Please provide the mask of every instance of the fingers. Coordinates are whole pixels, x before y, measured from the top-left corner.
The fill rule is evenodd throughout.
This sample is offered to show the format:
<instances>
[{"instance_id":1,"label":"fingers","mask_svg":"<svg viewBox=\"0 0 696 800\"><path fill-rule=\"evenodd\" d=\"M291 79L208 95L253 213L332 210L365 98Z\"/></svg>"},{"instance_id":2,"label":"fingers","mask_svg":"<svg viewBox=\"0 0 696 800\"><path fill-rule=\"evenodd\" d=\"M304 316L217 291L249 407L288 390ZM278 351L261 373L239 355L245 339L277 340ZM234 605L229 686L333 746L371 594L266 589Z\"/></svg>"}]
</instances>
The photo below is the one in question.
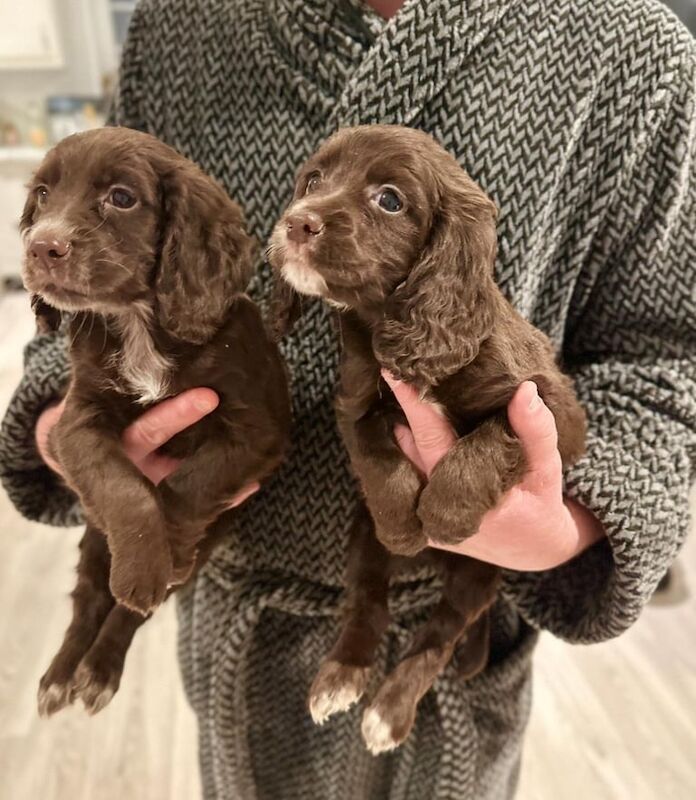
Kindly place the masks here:
<instances>
[{"instance_id":1,"label":"fingers","mask_svg":"<svg viewBox=\"0 0 696 800\"><path fill-rule=\"evenodd\" d=\"M151 454L141 461L137 465L142 472L153 484L157 485L171 475L181 464L181 459L177 459L169 456L158 454Z\"/></svg>"},{"instance_id":2,"label":"fingers","mask_svg":"<svg viewBox=\"0 0 696 800\"><path fill-rule=\"evenodd\" d=\"M123 435L123 444L125 453L134 463L139 464L150 454L178 433L194 424L217 407L219 399L215 391L205 388L196 388L166 400L143 413L138 419L127 428Z\"/></svg>"},{"instance_id":3,"label":"fingers","mask_svg":"<svg viewBox=\"0 0 696 800\"><path fill-rule=\"evenodd\" d=\"M52 470L61 475L60 465L50 456L48 446L48 437L52 429L62 414L65 406L65 401L61 400L60 402L45 409L40 415L37 421L35 431L35 440L37 449L43 460Z\"/></svg>"},{"instance_id":4,"label":"fingers","mask_svg":"<svg viewBox=\"0 0 696 800\"><path fill-rule=\"evenodd\" d=\"M245 487L235 494L231 500L227 505L228 510L234 508L240 505L260 489L260 485L257 481Z\"/></svg>"},{"instance_id":5,"label":"fingers","mask_svg":"<svg viewBox=\"0 0 696 800\"><path fill-rule=\"evenodd\" d=\"M519 438L527 461L528 471L544 481L559 479L561 474L561 459L557 448L558 438L554 416L539 396L536 384L530 380L521 384L508 406L508 419L514 431Z\"/></svg>"},{"instance_id":6,"label":"fingers","mask_svg":"<svg viewBox=\"0 0 696 800\"><path fill-rule=\"evenodd\" d=\"M417 390L414 386L394 379L388 372L383 371L382 375L394 394L405 414L412 432L415 443L424 470L427 476L446 452L450 449L457 439L456 433L446 418L434 404L421 400Z\"/></svg>"},{"instance_id":7,"label":"fingers","mask_svg":"<svg viewBox=\"0 0 696 800\"><path fill-rule=\"evenodd\" d=\"M394 436L397 443L406 457L422 472L425 473L425 468L417 448L413 434L410 428L406 425L398 423L394 427Z\"/></svg>"}]
</instances>

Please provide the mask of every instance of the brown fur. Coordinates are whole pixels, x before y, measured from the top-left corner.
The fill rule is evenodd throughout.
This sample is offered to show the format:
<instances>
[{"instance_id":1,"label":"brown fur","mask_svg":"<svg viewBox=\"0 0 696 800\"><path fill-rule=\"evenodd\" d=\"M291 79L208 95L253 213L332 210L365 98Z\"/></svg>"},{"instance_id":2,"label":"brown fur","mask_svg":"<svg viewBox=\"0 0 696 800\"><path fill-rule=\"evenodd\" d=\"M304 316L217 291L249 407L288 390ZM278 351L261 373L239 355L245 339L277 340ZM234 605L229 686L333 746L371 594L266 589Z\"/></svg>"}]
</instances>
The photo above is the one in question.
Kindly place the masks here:
<instances>
[{"instance_id":1,"label":"brown fur","mask_svg":"<svg viewBox=\"0 0 696 800\"><path fill-rule=\"evenodd\" d=\"M80 696L89 711L99 711L117 690L127 649L138 626L175 586L186 582L207 557L218 535L212 524L224 513L232 496L247 484L265 479L279 464L289 439L290 409L284 366L255 306L243 292L251 272L254 246L244 230L242 213L223 190L189 161L150 136L130 130L109 128L69 137L51 151L33 179L21 224L26 247L24 278L42 327L55 326L58 310L73 312L69 327L72 372L64 413L50 436L50 448L83 505L88 522L81 549L73 617L61 649L40 683L39 709L48 715ZM215 390L221 399L216 410L169 441L161 452L185 461L165 480L155 487L125 455L120 439L124 431L150 404L202 385ZM137 201L131 209L116 208L109 200L113 185L127 187ZM54 242L53 257L41 256L40 240Z\"/></svg>"},{"instance_id":2,"label":"brown fur","mask_svg":"<svg viewBox=\"0 0 696 800\"><path fill-rule=\"evenodd\" d=\"M340 383L336 403L338 423L372 518L358 518L349 556L347 620L339 641L323 666L310 692L310 708L326 708L325 696L333 697L333 711L345 704L336 699L362 694L378 640L388 623L386 592L389 577L400 564L392 554L415 557L431 541L454 545L477 531L483 517L525 473L524 454L507 421L507 404L524 380L534 380L556 420L563 465L572 464L584 450L585 418L569 379L558 370L549 340L511 308L494 281L496 237L494 204L448 153L423 132L392 126L367 126L339 131L318 150L299 172L294 198L274 231L268 252L270 262L296 290L318 295L340 308L337 318L342 344ZM500 577L498 568L467 558L424 550L445 574L442 601L417 637L409 655L385 681L364 715L363 734L375 753L401 743L412 727L417 702L450 658L457 642L466 637L461 670L469 677L485 667L488 648L488 609L494 600ZM393 425L406 419L380 372L384 367L397 378L414 383L425 398L441 406L460 437L426 480L396 445ZM276 328L286 329L297 312L297 299L282 285L276 295ZM403 206L394 213L379 206L384 189L395 193Z\"/></svg>"}]
</instances>

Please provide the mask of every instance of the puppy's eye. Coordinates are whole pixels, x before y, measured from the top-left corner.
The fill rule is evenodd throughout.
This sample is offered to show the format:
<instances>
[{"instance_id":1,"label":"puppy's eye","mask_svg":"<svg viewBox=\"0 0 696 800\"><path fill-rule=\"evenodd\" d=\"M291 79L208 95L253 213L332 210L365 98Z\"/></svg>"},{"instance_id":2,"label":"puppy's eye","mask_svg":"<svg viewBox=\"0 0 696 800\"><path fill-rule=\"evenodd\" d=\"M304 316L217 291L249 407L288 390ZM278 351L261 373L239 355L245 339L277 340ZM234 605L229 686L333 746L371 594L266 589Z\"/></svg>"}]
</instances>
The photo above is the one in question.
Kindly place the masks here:
<instances>
[{"instance_id":1,"label":"puppy's eye","mask_svg":"<svg viewBox=\"0 0 696 800\"><path fill-rule=\"evenodd\" d=\"M375 198L377 203L381 208L390 213L397 213L403 208L403 204L397 193L392 189L387 188L380 191Z\"/></svg>"},{"instance_id":2,"label":"puppy's eye","mask_svg":"<svg viewBox=\"0 0 696 800\"><path fill-rule=\"evenodd\" d=\"M35 192L37 201L39 205L44 203L48 197L49 193L48 189L45 185L41 185L36 188Z\"/></svg>"},{"instance_id":3,"label":"puppy's eye","mask_svg":"<svg viewBox=\"0 0 696 800\"><path fill-rule=\"evenodd\" d=\"M108 202L117 208L122 209L130 209L135 205L137 201L135 196L129 191L120 187L112 189L108 197Z\"/></svg>"},{"instance_id":4,"label":"puppy's eye","mask_svg":"<svg viewBox=\"0 0 696 800\"><path fill-rule=\"evenodd\" d=\"M305 194L309 194L317 189L321 183L321 176L319 172L314 172L310 174L308 179Z\"/></svg>"}]
</instances>

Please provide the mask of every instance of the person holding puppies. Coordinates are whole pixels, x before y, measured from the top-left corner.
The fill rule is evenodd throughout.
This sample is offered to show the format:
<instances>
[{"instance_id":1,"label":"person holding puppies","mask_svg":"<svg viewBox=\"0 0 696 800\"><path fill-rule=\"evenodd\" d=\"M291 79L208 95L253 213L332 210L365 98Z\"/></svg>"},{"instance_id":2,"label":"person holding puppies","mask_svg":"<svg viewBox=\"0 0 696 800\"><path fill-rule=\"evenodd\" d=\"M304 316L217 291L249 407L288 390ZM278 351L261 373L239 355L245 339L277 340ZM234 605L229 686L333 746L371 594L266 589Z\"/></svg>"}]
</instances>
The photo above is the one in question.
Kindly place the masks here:
<instances>
[{"instance_id":1,"label":"person holding puppies","mask_svg":"<svg viewBox=\"0 0 696 800\"><path fill-rule=\"evenodd\" d=\"M194 6L142 0L134 12L112 122L150 132L195 160L244 207L251 232L264 242L289 200L297 168L338 128L388 122L432 133L493 200L498 208L496 282L517 311L548 336L572 379L588 418L587 453L563 476L553 417L531 381L522 383L508 404L507 417L525 455L527 470L470 537L450 549L505 568L499 599L492 608L489 664L479 676L463 684L452 663L421 702L412 732L404 746L374 758L360 743L357 709L316 728L306 711L306 694L321 659L334 641L347 538L358 496L332 410L339 341L325 304L305 298L302 319L282 347L292 374L295 429L290 457L267 485L238 508L231 534L179 602L183 678L200 723L201 766L205 798L412 799L425 797L482 800L514 796L530 699L531 657L539 628L574 642L596 642L618 635L634 622L684 540L688 526L687 495L696 447L696 367L694 127L696 56L689 32L648 0L583 0L570 7L547 0L429 0L202 0ZM75 524L81 509L41 454L67 374L61 335L44 333L26 348L26 372L6 415L0 439L0 474L11 497L23 514L50 524ZM215 402L203 386L150 410L125 433L124 445L132 460L151 476L171 470L154 452L171 435L193 423ZM428 477L457 437L436 409L422 404L412 384L384 375L409 421L394 432L405 454ZM390 600L392 624L374 661L377 674L389 672L438 593L425 573L395 585ZM270 269L261 266L251 287L255 299L270 304Z\"/></svg>"}]
</instances>

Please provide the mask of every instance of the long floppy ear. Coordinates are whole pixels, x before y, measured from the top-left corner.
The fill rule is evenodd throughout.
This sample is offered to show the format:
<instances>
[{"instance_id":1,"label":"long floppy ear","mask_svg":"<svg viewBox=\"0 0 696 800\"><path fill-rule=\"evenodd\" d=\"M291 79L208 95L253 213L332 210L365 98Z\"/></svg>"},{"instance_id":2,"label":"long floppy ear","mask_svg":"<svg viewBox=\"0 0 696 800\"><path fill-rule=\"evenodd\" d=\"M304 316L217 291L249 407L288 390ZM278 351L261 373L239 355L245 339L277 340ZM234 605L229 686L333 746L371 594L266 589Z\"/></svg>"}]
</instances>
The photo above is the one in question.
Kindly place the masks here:
<instances>
[{"instance_id":1,"label":"long floppy ear","mask_svg":"<svg viewBox=\"0 0 696 800\"><path fill-rule=\"evenodd\" d=\"M164 330L179 339L197 344L207 342L219 329L236 295L245 291L251 275L256 247L255 241L245 232L242 212L219 185L192 164L175 163L160 177L164 216L161 252L155 283L158 321Z\"/></svg>"},{"instance_id":2,"label":"long floppy ear","mask_svg":"<svg viewBox=\"0 0 696 800\"><path fill-rule=\"evenodd\" d=\"M496 250L495 205L452 159L439 191L440 199L427 244L406 278L387 299L384 318L373 333L373 348L380 363L398 378L421 385L435 385L473 360L478 353L481 342L488 337L492 328L498 296L493 274Z\"/></svg>"}]
</instances>

